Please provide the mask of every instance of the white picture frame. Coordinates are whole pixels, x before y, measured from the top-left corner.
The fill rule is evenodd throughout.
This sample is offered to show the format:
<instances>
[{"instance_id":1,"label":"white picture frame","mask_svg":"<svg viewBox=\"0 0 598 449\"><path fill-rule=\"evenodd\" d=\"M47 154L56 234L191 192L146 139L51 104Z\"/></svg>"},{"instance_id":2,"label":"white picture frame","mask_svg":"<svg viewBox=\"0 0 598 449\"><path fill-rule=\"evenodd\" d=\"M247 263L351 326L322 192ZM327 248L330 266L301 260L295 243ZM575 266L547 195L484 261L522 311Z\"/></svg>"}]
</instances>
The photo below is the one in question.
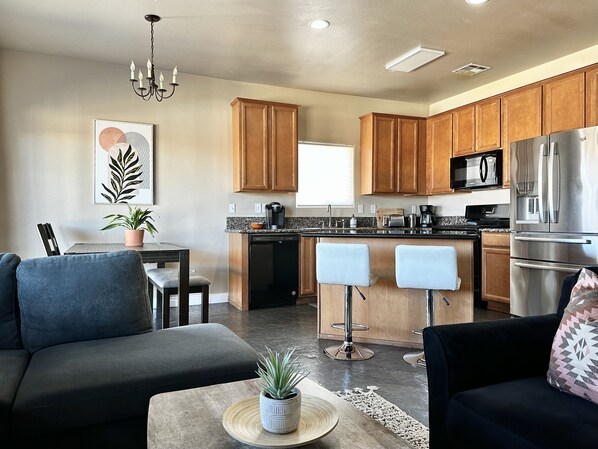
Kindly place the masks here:
<instances>
[{"instance_id":1,"label":"white picture frame","mask_svg":"<svg viewBox=\"0 0 598 449\"><path fill-rule=\"evenodd\" d=\"M94 204L113 204L154 205L154 169L153 164L154 142L154 125L141 123L96 119L94 123Z\"/></svg>"}]
</instances>

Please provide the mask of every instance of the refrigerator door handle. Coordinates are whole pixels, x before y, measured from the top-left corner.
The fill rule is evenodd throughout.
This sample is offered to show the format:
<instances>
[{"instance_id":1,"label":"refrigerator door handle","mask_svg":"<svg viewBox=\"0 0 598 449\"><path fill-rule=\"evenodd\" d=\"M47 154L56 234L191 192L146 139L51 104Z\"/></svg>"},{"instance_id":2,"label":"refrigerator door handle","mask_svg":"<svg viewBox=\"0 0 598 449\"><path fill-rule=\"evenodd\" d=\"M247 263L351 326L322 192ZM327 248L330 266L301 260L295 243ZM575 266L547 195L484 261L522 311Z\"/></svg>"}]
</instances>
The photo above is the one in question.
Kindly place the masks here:
<instances>
[{"instance_id":1,"label":"refrigerator door handle","mask_svg":"<svg viewBox=\"0 0 598 449\"><path fill-rule=\"evenodd\" d=\"M548 169L549 174L548 181L548 205L550 222L558 224L560 203L560 158L556 142L552 141L550 144L549 154ZM556 160L556 177L555 174L555 158Z\"/></svg>"},{"instance_id":2,"label":"refrigerator door handle","mask_svg":"<svg viewBox=\"0 0 598 449\"><path fill-rule=\"evenodd\" d=\"M591 240L581 238L581 239L554 238L532 237L514 237L514 240L518 241L531 242L559 243L572 244L592 244Z\"/></svg>"},{"instance_id":3,"label":"refrigerator door handle","mask_svg":"<svg viewBox=\"0 0 598 449\"><path fill-rule=\"evenodd\" d=\"M535 269L539 270L548 271L554 271L573 274L578 272L580 268L573 268L561 266L548 266L531 263L521 262L514 262L514 266L521 268Z\"/></svg>"},{"instance_id":4,"label":"refrigerator door handle","mask_svg":"<svg viewBox=\"0 0 598 449\"><path fill-rule=\"evenodd\" d=\"M541 223L546 223L548 218L545 209L544 174L544 158L547 156L546 151L546 146L543 142L540 146L538 168L538 208L539 218Z\"/></svg>"}]
</instances>

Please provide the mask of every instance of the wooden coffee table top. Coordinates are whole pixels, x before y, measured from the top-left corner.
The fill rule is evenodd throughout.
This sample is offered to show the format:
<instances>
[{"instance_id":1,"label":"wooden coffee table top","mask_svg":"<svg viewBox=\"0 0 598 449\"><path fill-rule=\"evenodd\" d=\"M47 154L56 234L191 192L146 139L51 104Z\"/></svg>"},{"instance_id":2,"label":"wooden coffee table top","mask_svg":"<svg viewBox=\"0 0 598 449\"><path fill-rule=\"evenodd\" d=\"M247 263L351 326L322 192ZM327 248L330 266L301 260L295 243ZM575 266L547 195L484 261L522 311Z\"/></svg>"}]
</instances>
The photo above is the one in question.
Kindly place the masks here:
<instances>
[{"instance_id":1,"label":"wooden coffee table top","mask_svg":"<svg viewBox=\"0 0 598 449\"><path fill-rule=\"evenodd\" d=\"M251 448L229 436L222 425L222 416L228 407L241 399L259 394L259 388L254 380L242 381L160 394L151 398L149 406L148 421L148 449L208 449ZM339 423L332 432L320 440L303 447L310 449L346 449L359 447L371 449L404 448L412 448L409 444L346 401L308 379L304 379L298 386L303 393L323 398L335 406L339 415Z\"/></svg>"}]
</instances>

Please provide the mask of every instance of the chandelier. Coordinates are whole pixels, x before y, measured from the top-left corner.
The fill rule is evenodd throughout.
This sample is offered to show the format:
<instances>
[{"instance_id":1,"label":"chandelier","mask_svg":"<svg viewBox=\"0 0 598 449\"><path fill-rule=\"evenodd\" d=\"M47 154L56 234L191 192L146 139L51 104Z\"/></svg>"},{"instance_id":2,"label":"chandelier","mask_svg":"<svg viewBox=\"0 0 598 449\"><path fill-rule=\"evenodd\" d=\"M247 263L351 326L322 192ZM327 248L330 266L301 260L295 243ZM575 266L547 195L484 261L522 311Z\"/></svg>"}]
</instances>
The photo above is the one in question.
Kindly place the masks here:
<instances>
[{"instance_id":1,"label":"chandelier","mask_svg":"<svg viewBox=\"0 0 598 449\"><path fill-rule=\"evenodd\" d=\"M153 96L160 102L173 96L176 87L180 84L176 83L177 71L177 66L174 67L172 74L172 82L168 84L172 87L172 91L166 95L167 89L164 88L164 77L161 71L157 84L155 75L154 56L154 24L162 19L158 15L145 15L145 20L150 21L151 31L151 56L147 61L147 75L145 79L147 82L147 88L144 84L144 76L140 69L137 78L135 74L135 64L131 60L130 71L131 69L130 78L133 90L138 96L147 101Z\"/></svg>"}]
</instances>

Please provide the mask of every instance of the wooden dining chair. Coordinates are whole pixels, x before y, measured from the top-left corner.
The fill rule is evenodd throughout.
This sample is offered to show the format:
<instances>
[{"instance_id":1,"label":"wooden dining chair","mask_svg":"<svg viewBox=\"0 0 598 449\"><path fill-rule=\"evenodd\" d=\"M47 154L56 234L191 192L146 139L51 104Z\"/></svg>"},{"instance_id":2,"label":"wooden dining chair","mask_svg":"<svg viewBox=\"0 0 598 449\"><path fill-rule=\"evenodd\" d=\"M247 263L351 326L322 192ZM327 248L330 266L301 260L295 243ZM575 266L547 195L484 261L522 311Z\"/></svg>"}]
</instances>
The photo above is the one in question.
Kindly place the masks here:
<instances>
[{"instance_id":1,"label":"wooden dining chair","mask_svg":"<svg viewBox=\"0 0 598 449\"><path fill-rule=\"evenodd\" d=\"M60 255L60 251L58 245L54 232L50 223L46 223L42 224L40 223L36 225L41 238L43 245L48 256L53 256Z\"/></svg>"}]
</instances>

